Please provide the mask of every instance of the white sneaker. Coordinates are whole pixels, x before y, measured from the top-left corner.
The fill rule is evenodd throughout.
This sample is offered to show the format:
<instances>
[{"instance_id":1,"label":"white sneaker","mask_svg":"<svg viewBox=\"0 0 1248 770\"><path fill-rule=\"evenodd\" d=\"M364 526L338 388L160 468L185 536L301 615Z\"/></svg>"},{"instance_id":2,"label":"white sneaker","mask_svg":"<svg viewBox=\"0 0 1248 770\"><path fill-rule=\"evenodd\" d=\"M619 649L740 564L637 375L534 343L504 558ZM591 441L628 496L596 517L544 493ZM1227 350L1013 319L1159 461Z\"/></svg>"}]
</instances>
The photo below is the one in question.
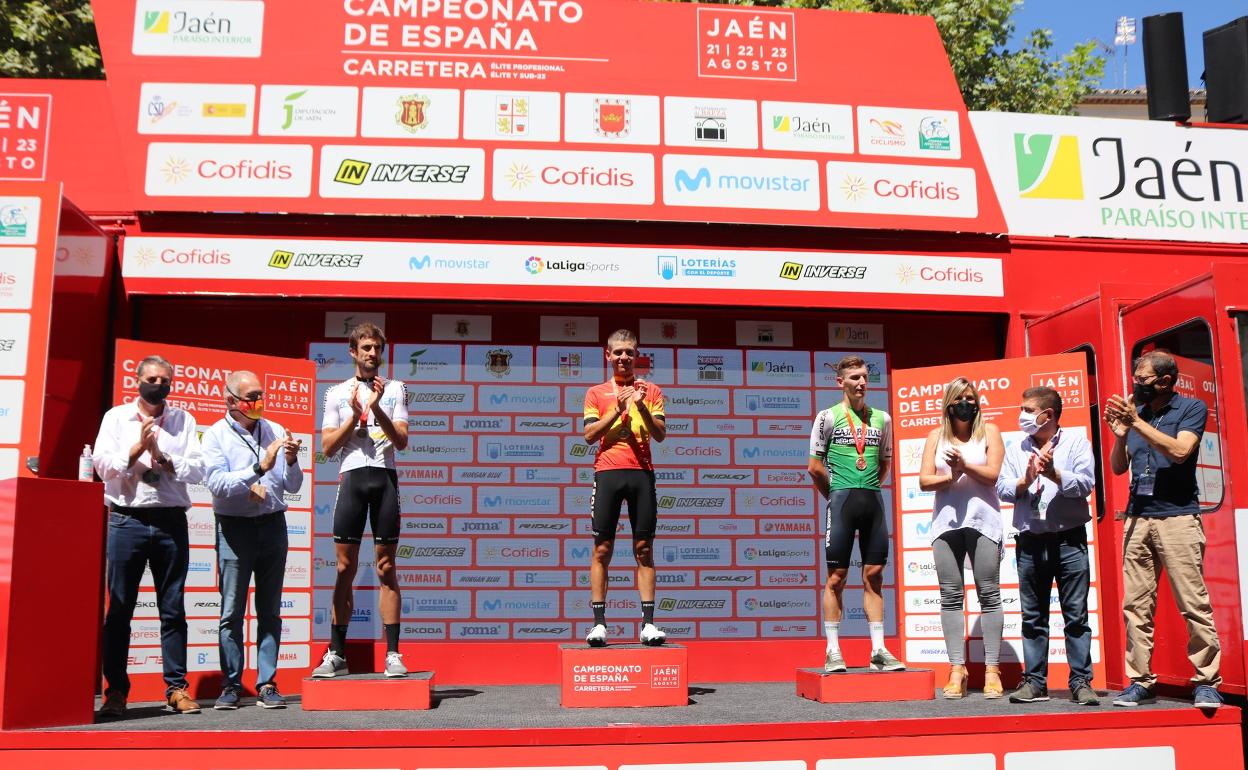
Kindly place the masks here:
<instances>
[{"instance_id":1,"label":"white sneaker","mask_svg":"<svg viewBox=\"0 0 1248 770\"><path fill-rule=\"evenodd\" d=\"M344 674L348 673L347 661L331 650L327 650L324 655L321 665L313 669L311 676L314 678L332 678L340 674Z\"/></svg>"},{"instance_id":2,"label":"white sneaker","mask_svg":"<svg viewBox=\"0 0 1248 770\"><path fill-rule=\"evenodd\" d=\"M404 677L408 674L408 670L402 662L402 654L395 652L388 652L385 661L385 676L392 678Z\"/></svg>"},{"instance_id":3,"label":"white sneaker","mask_svg":"<svg viewBox=\"0 0 1248 770\"><path fill-rule=\"evenodd\" d=\"M605 647L607 644L607 629L605 625L597 624L590 631L587 635L585 641L591 647Z\"/></svg>"},{"instance_id":4,"label":"white sneaker","mask_svg":"<svg viewBox=\"0 0 1248 770\"><path fill-rule=\"evenodd\" d=\"M665 643L666 636L665 632L659 629L651 623L643 624L640 634L640 640L643 645L650 646L659 646Z\"/></svg>"}]
</instances>

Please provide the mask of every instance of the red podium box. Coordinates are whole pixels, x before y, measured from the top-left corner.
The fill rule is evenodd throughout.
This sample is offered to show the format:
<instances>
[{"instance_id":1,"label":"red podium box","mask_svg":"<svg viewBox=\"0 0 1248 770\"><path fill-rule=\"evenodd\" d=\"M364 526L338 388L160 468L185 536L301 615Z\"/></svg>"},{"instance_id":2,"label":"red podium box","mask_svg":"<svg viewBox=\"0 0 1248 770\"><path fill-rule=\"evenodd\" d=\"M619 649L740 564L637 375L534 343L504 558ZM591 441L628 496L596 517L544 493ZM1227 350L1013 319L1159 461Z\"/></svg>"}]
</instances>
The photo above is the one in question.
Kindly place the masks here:
<instances>
[{"instance_id":1,"label":"red podium box","mask_svg":"<svg viewBox=\"0 0 1248 770\"><path fill-rule=\"evenodd\" d=\"M799 668L796 673L796 695L822 703L876 702L930 700L935 698L935 684L934 671L927 669L885 672L862 668L854 669L841 673L826 673L820 668Z\"/></svg>"},{"instance_id":2,"label":"red podium box","mask_svg":"<svg viewBox=\"0 0 1248 770\"><path fill-rule=\"evenodd\" d=\"M583 644L562 644L561 649L561 706L570 708L684 706L688 704L688 655L685 646L673 644L657 647L632 644L593 648Z\"/></svg>"},{"instance_id":3,"label":"red podium box","mask_svg":"<svg viewBox=\"0 0 1248 770\"><path fill-rule=\"evenodd\" d=\"M307 678L303 679L301 706L306 711L429 710L432 706L433 672L413 672L402 678L389 678L379 673L354 674L342 675L329 679Z\"/></svg>"}]
</instances>

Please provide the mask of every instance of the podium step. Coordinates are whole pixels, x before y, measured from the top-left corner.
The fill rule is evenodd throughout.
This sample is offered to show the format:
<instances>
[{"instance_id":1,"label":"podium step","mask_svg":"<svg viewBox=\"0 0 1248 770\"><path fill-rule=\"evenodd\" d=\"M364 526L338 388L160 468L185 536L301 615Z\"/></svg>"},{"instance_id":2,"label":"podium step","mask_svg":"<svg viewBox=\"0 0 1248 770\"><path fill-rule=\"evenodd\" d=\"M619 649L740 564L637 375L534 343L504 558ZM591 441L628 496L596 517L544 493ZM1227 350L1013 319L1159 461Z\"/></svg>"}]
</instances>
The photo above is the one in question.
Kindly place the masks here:
<instances>
[{"instance_id":1,"label":"podium step","mask_svg":"<svg viewBox=\"0 0 1248 770\"><path fill-rule=\"evenodd\" d=\"M934 672L929 669L913 669L891 672L874 671L868 668L852 668L843 673L825 673L822 668L799 668L796 673L796 695L822 703L879 702L930 700L935 698L935 683Z\"/></svg>"},{"instance_id":2,"label":"podium step","mask_svg":"<svg viewBox=\"0 0 1248 770\"><path fill-rule=\"evenodd\" d=\"M688 706L688 655L685 646L670 643L660 647L649 647L638 644L615 645L594 649L584 644L565 644L561 646L560 706L572 708Z\"/></svg>"},{"instance_id":3,"label":"podium step","mask_svg":"<svg viewBox=\"0 0 1248 770\"><path fill-rule=\"evenodd\" d=\"M428 710L432 705L433 672L412 672L402 678L389 678L380 673L351 674L325 679L307 677L303 679L301 704L304 711Z\"/></svg>"}]
</instances>

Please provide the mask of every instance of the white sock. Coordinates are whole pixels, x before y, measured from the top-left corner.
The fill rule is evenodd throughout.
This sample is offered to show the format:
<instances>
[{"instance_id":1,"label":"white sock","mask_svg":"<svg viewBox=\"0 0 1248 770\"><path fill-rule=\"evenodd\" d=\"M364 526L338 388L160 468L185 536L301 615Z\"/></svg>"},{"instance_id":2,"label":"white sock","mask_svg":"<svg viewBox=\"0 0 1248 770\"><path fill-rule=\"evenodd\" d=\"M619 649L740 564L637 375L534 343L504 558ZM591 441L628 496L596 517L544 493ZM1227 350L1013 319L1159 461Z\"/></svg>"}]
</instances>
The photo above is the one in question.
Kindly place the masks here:
<instances>
[{"instance_id":1,"label":"white sock","mask_svg":"<svg viewBox=\"0 0 1248 770\"><path fill-rule=\"evenodd\" d=\"M830 622L826 621L823 623L825 635L827 637L826 646L826 652L833 652L840 653L839 644L839 630L840 622Z\"/></svg>"},{"instance_id":2,"label":"white sock","mask_svg":"<svg viewBox=\"0 0 1248 770\"><path fill-rule=\"evenodd\" d=\"M885 648L884 641L884 626L883 622L869 622L868 624L873 651L880 650Z\"/></svg>"}]
</instances>

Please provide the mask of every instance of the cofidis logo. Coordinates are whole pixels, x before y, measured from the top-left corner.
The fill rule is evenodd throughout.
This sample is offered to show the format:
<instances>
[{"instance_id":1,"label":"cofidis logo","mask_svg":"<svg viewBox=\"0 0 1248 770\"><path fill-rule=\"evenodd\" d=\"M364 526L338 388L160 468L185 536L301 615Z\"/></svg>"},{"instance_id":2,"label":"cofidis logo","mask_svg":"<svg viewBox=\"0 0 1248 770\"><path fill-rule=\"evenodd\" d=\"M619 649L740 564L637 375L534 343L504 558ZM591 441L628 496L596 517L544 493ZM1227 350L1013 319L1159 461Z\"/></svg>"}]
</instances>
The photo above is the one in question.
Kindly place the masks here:
<instances>
[{"instance_id":1,"label":"cofidis logo","mask_svg":"<svg viewBox=\"0 0 1248 770\"><path fill-rule=\"evenodd\" d=\"M310 193L311 147L307 145L211 144L194 144L153 142L148 146L145 191L148 196L307 197Z\"/></svg>"},{"instance_id":2,"label":"cofidis logo","mask_svg":"<svg viewBox=\"0 0 1248 770\"><path fill-rule=\"evenodd\" d=\"M1081 165L1077 137L1072 135L1037 134L1014 133L1014 143L1019 195L1023 198L1046 199L1082 200L1084 196Z\"/></svg>"},{"instance_id":3,"label":"cofidis logo","mask_svg":"<svg viewBox=\"0 0 1248 770\"><path fill-rule=\"evenodd\" d=\"M827 166L828 210L841 212L971 218L978 213L975 169L949 166L926 166L840 162L828 162Z\"/></svg>"}]
</instances>

